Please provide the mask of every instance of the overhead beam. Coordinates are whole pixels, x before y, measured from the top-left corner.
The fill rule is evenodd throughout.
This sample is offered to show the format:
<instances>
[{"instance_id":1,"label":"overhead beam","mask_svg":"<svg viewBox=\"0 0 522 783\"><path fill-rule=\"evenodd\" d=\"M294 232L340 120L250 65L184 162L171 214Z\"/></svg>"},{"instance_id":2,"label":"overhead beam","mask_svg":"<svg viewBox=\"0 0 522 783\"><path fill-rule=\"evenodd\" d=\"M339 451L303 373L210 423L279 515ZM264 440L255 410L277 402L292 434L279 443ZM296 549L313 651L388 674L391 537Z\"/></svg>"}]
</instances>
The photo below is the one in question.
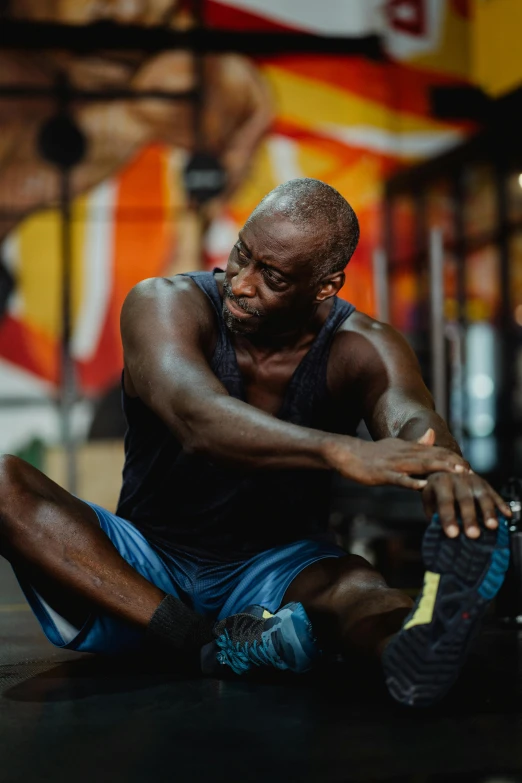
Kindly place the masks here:
<instances>
[{"instance_id":1,"label":"overhead beam","mask_svg":"<svg viewBox=\"0 0 522 783\"><path fill-rule=\"evenodd\" d=\"M179 31L163 27L142 27L134 25L121 25L111 22L99 22L84 26L28 22L3 18L0 22L0 49L33 49L44 50L57 49L84 53L105 50L111 51L122 50L153 52L181 49L204 53L238 52L250 55L262 55L288 53L318 53L330 55L362 56L377 60L386 59L380 37L375 35L357 37L319 36L297 32L266 32L236 31L201 28Z\"/></svg>"}]
</instances>

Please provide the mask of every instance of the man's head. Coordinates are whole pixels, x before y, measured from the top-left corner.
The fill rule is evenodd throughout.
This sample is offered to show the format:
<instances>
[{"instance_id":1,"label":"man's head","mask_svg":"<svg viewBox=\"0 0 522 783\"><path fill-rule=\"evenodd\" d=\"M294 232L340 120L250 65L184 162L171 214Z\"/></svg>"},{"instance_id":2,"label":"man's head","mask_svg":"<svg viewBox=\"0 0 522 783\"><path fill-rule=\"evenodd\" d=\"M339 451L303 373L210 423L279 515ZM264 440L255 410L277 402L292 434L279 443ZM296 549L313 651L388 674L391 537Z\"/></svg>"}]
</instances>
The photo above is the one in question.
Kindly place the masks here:
<instances>
[{"instance_id":1,"label":"man's head","mask_svg":"<svg viewBox=\"0 0 522 783\"><path fill-rule=\"evenodd\" d=\"M356 247L359 237L359 224L354 211L338 191L321 181L307 178L291 180L277 187L264 198L248 218L229 257L224 288L224 301L223 312L226 324L233 331L245 334L278 333L294 329L309 317L321 302L335 295L344 284L344 270Z\"/></svg>"}]
</instances>

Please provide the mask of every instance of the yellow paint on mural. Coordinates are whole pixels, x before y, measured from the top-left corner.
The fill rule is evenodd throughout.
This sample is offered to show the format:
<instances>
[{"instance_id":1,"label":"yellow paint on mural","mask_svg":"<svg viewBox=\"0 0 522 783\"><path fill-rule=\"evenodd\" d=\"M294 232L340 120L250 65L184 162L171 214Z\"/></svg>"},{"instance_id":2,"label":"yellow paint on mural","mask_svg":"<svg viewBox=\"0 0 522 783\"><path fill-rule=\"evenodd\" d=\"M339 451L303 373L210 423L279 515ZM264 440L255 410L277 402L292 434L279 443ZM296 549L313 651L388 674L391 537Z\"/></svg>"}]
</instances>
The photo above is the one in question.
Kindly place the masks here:
<instances>
[{"instance_id":1,"label":"yellow paint on mural","mask_svg":"<svg viewBox=\"0 0 522 783\"><path fill-rule=\"evenodd\" d=\"M471 71L472 67L471 58L470 33L470 20L455 12L450 3L446 1L446 8L442 25L440 41L429 54L408 59L409 64L437 72L467 79L471 78Z\"/></svg>"},{"instance_id":2,"label":"yellow paint on mural","mask_svg":"<svg viewBox=\"0 0 522 783\"><path fill-rule=\"evenodd\" d=\"M18 287L21 303L21 317L30 327L34 327L55 338L60 334L62 318L61 216L58 209L44 211L26 219L16 231L16 240L19 254ZM86 204L86 198L78 198L75 203L72 212L72 257L73 261L71 290L72 294L71 307L73 322L80 305L83 285L81 270L84 259Z\"/></svg>"},{"instance_id":3,"label":"yellow paint on mural","mask_svg":"<svg viewBox=\"0 0 522 783\"><path fill-rule=\"evenodd\" d=\"M333 172L339 169L339 159L337 155L329 153L327 148L323 148L317 143L298 143L297 156L298 165L304 176L310 177L331 182Z\"/></svg>"},{"instance_id":4,"label":"yellow paint on mural","mask_svg":"<svg viewBox=\"0 0 522 783\"><path fill-rule=\"evenodd\" d=\"M428 117L423 117L406 112L399 112L377 102L366 99L342 89L293 74L275 66L264 68L264 73L269 80L277 105L280 109L279 118L319 130L326 125L337 125L348 128L363 125L385 130L398 130L406 132L447 130L448 125Z\"/></svg>"},{"instance_id":5,"label":"yellow paint on mural","mask_svg":"<svg viewBox=\"0 0 522 783\"><path fill-rule=\"evenodd\" d=\"M375 205L381 197L383 188L382 170L379 160L369 153L360 158L353 166L339 169L337 173L330 178L329 182L346 197L355 210L364 209Z\"/></svg>"},{"instance_id":6,"label":"yellow paint on mural","mask_svg":"<svg viewBox=\"0 0 522 783\"><path fill-rule=\"evenodd\" d=\"M276 178L267 140L261 144L255 156L250 174L242 185L233 196L230 203L230 208L239 224L243 223L262 198L278 184L280 180Z\"/></svg>"},{"instance_id":7,"label":"yellow paint on mural","mask_svg":"<svg viewBox=\"0 0 522 783\"><path fill-rule=\"evenodd\" d=\"M518 87L522 82L522 51L520 43L522 28L522 0L473 0L472 48L473 80L489 93L495 97Z\"/></svg>"}]
</instances>

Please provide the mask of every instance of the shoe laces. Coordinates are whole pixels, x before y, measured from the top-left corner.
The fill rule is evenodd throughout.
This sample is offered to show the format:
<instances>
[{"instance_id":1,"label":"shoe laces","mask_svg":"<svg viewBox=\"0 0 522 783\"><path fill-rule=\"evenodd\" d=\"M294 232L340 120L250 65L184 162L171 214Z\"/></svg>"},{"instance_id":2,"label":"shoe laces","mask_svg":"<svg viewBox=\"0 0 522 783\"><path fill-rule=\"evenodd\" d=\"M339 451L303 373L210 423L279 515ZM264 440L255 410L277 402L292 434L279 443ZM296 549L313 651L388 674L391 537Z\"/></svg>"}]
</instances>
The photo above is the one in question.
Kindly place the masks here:
<instances>
[{"instance_id":1,"label":"shoe laces","mask_svg":"<svg viewBox=\"0 0 522 783\"><path fill-rule=\"evenodd\" d=\"M281 660L276 654L268 636L262 637L261 640L255 640L252 642L234 642L226 630L215 642L220 649L217 658L220 663L229 665L235 673L242 674L250 669L252 663L257 666L267 665L272 665L280 669L286 668Z\"/></svg>"}]
</instances>

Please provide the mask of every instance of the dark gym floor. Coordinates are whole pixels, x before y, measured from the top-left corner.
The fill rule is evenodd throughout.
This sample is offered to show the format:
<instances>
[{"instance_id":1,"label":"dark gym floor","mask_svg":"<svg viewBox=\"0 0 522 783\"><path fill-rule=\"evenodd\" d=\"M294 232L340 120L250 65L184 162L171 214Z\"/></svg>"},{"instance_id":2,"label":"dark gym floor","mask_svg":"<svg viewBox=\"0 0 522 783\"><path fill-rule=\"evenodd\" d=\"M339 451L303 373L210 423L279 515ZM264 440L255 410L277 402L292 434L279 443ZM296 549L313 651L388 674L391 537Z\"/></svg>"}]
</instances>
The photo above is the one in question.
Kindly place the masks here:
<instances>
[{"instance_id":1,"label":"dark gym floor","mask_svg":"<svg viewBox=\"0 0 522 783\"><path fill-rule=\"evenodd\" d=\"M522 705L516 633L486 629L457 688L443 705L428 711L411 711L391 704L373 674L337 662L311 676L264 680L259 682L188 679L155 670L153 664L111 661L56 650L46 641L23 598L9 566L0 562L0 779L1 783L44 781L56 783L164 781L183 783L210 781L278 783L282 781L404 781L522 781Z\"/></svg>"}]
</instances>

